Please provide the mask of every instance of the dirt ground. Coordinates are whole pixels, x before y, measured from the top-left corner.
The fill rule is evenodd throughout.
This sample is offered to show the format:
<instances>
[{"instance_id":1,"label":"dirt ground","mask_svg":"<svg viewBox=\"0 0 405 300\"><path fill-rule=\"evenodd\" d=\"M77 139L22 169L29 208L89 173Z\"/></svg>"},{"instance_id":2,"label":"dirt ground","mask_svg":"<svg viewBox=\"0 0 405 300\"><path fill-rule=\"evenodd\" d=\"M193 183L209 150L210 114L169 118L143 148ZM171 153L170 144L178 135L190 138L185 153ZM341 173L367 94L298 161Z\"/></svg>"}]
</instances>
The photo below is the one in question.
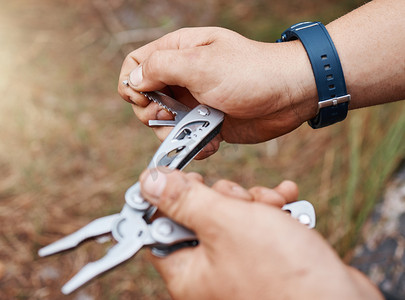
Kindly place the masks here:
<instances>
[{"instance_id":1,"label":"dirt ground","mask_svg":"<svg viewBox=\"0 0 405 300\"><path fill-rule=\"evenodd\" d=\"M60 287L88 262L98 259L114 244L111 240L85 243L77 249L46 258L38 258L38 249L74 231L96 218L121 211L125 190L135 182L159 144L151 131L136 120L129 105L120 99L117 93L117 80L122 60L129 51L172 30L186 26L216 25L229 27L251 38L274 41L283 29L296 22L311 19L327 22L359 5L362 1L261 1L211 0L207 1L77 0L0 1L0 35L2 43L0 50L0 204L0 299L169 299L161 278L146 259L145 251L69 296L62 296ZM376 108L353 112L348 122L315 132L305 125L293 133L260 145L223 145L218 153L204 162L193 162L187 170L201 172L210 184L221 178L233 180L247 187L258 185L274 186L286 178L294 180L300 185L300 197L314 202L318 215L318 229L343 257L349 255L357 237L358 226L371 210L375 199L389 175L404 155L403 141L405 126L401 120L405 109L403 104L391 104L383 110ZM376 171L364 172L372 164ZM388 115L392 122L384 122ZM367 210L361 209L368 202ZM355 198L355 204L347 204Z\"/></svg>"}]
</instances>

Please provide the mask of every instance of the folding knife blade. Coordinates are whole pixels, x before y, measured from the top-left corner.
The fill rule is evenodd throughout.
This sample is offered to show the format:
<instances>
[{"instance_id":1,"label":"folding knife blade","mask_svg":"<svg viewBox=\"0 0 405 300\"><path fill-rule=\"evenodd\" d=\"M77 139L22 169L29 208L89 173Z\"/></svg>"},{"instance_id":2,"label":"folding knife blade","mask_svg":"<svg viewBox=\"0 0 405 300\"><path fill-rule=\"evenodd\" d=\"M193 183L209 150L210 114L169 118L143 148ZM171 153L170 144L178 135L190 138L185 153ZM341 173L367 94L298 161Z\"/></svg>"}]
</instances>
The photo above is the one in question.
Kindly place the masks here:
<instances>
[{"instance_id":1,"label":"folding knife blade","mask_svg":"<svg viewBox=\"0 0 405 300\"><path fill-rule=\"evenodd\" d=\"M156 103L174 115L174 120L149 120L149 126L176 126L184 116L192 109L187 106L176 100L158 91L152 92L140 92L150 100Z\"/></svg>"}]
</instances>

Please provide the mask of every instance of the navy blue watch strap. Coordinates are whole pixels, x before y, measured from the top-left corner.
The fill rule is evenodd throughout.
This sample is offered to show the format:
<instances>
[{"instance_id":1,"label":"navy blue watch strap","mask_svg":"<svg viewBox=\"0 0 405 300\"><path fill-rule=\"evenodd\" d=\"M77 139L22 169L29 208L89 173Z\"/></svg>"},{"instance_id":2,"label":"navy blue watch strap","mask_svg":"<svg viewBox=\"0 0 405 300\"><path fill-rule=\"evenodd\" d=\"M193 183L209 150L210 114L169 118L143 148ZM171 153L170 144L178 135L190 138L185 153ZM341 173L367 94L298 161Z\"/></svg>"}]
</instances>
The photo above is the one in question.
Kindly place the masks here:
<instances>
[{"instance_id":1,"label":"navy blue watch strap","mask_svg":"<svg viewBox=\"0 0 405 300\"><path fill-rule=\"evenodd\" d=\"M309 125L313 128L321 128L335 123L344 120L347 115L350 96L347 92L344 76L339 57L332 40L325 27L321 22L304 22L293 25L285 31L277 42L289 41L299 39L306 50L311 63L315 79L318 95L318 113L315 118L308 121Z\"/></svg>"}]
</instances>

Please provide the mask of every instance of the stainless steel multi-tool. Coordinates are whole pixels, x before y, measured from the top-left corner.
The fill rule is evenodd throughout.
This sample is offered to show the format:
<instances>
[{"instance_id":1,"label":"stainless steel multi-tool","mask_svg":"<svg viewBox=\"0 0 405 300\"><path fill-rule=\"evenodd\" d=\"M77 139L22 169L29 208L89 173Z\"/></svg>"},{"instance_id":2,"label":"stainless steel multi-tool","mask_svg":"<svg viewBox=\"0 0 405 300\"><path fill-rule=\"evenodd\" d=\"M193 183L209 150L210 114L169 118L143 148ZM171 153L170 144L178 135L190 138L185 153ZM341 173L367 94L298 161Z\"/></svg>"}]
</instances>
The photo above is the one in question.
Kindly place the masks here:
<instances>
[{"instance_id":1,"label":"stainless steel multi-tool","mask_svg":"<svg viewBox=\"0 0 405 300\"><path fill-rule=\"evenodd\" d=\"M102 259L87 264L72 278L62 287L62 293L69 294L90 280L129 259L133 256L144 246L151 246L153 254L157 256L165 256L180 248L198 246L197 236L192 232L168 218L162 217L151 220L157 209L144 199L141 194L139 181L125 192L125 204L121 212L116 214L99 218L73 233L39 250L39 256L48 256L77 246L85 240L110 233L117 242ZM148 92L143 95L162 106L174 114L174 121L150 120L149 126L174 126L153 157L147 168L155 168L159 166L164 166L170 169L183 169L199 152L210 141L219 133L224 117L224 113L205 105L199 105L192 110L188 107L168 96L159 92ZM315 214L313 206L308 201L298 201L285 205L282 209L289 212L291 216L310 228L315 227Z\"/></svg>"}]
</instances>

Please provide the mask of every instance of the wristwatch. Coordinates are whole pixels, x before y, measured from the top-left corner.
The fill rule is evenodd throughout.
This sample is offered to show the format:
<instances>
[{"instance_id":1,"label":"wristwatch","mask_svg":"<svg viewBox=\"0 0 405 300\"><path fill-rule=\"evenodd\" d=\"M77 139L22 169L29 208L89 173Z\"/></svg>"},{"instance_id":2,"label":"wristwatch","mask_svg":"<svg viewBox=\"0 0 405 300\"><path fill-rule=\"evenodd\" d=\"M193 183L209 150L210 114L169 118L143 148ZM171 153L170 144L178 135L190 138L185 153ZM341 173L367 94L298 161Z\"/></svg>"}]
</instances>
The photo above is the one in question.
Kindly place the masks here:
<instances>
[{"instance_id":1,"label":"wristwatch","mask_svg":"<svg viewBox=\"0 0 405 300\"><path fill-rule=\"evenodd\" d=\"M305 48L312 66L318 94L318 111L316 116L307 122L313 128L321 128L344 120L347 115L350 96L347 92L344 76L338 54L331 38L324 25L320 22L304 22L293 25L282 33L281 38L276 42L284 42L299 39Z\"/></svg>"}]
</instances>

